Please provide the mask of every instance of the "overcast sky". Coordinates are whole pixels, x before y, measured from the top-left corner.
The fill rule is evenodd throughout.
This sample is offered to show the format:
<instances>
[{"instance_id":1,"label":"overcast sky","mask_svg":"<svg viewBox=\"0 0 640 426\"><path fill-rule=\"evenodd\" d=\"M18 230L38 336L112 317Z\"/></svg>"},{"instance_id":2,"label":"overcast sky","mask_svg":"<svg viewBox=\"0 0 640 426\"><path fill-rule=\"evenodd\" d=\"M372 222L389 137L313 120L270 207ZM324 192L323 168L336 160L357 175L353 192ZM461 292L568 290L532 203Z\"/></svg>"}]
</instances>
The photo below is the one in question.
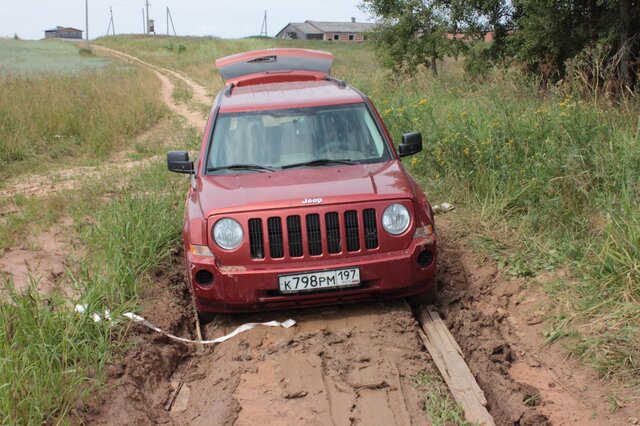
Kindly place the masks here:
<instances>
[{"instance_id":1,"label":"overcast sky","mask_svg":"<svg viewBox=\"0 0 640 426\"><path fill-rule=\"evenodd\" d=\"M211 35L226 38L236 38L259 34L265 9L268 17L268 35L273 36L289 22L301 22L305 20L334 21L349 21L352 16L363 23L372 20L357 7L361 0L318 0L314 1L294 0L209 0L150 0L149 16L156 21L156 33L166 34L166 8L169 7L178 35ZM85 30L85 0L0 0L0 36L10 37L15 34L24 39L39 39L44 37L44 30L58 26L68 26ZM142 10L144 6L144 0L89 0L89 31L90 39L105 35L109 22L109 7L112 6L116 33L141 33L143 29Z\"/></svg>"}]
</instances>

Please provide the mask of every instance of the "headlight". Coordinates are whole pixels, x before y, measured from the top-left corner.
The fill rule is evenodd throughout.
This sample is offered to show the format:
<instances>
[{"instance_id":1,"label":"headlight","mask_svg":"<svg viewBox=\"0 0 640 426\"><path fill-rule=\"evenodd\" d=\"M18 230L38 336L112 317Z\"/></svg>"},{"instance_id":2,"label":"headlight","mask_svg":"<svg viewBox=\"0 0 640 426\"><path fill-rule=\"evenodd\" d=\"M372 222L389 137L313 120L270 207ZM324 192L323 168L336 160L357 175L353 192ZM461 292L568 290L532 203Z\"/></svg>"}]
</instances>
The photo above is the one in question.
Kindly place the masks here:
<instances>
[{"instance_id":1,"label":"headlight","mask_svg":"<svg viewBox=\"0 0 640 426\"><path fill-rule=\"evenodd\" d=\"M241 225L235 220L228 218L224 218L219 220L218 220L213 229L213 237L216 243L223 249L232 250L240 246L243 239L243 231Z\"/></svg>"},{"instance_id":2,"label":"headlight","mask_svg":"<svg viewBox=\"0 0 640 426\"><path fill-rule=\"evenodd\" d=\"M392 235L400 235L408 229L410 222L410 215L407 209L401 204L395 203L388 206L385 210L382 217L382 223L385 230Z\"/></svg>"}]
</instances>

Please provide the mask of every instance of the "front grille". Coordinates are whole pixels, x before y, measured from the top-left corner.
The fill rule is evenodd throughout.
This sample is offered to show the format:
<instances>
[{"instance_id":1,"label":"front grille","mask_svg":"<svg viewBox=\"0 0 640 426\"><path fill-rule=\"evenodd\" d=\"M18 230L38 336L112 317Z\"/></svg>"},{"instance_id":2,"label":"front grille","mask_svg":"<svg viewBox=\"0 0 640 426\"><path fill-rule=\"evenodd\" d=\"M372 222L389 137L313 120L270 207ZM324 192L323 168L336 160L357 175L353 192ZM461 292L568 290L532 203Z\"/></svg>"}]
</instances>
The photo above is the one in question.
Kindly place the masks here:
<instances>
[{"instance_id":1,"label":"front grille","mask_svg":"<svg viewBox=\"0 0 640 426\"><path fill-rule=\"evenodd\" d=\"M289 255L292 257L299 257L303 256L302 228L301 225L300 216L287 216L287 226L289 245Z\"/></svg>"},{"instance_id":2,"label":"front grille","mask_svg":"<svg viewBox=\"0 0 640 426\"><path fill-rule=\"evenodd\" d=\"M309 255L322 255L322 241L320 223L319 214L310 214L306 216L308 247Z\"/></svg>"},{"instance_id":3,"label":"front grille","mask_svg":"<svg viewBox=\"0 0 640 426\"><path fill-rule=\"evenodd\" d=\"M263 241L262 220L258 218L256 219L250 219L248 225L249 223L249 227L250 247L251 257L255 259L260 259L264 258L264 246Z\"/></svg>"},{"instance_id":4,"label":"front grille","mask_svg":"<svg viewBox=\"0 0 640 426\"><path fill-rule=\"evenodd\" d=\"M343 213L337 212L327 212L322 216L317 213L311 213L304 216L298 215L292 215L280 217L269 217L266 221L268 226L265 233L262 227L262 220L258 218L249 219L250 254L253 259L265 259L265 248L268 244L270 257L276 259L284 258L286 252L290 258L300 258L306 255L315 256L340 253L344 250L348 252L358 252L363 246L368 250L377 249L379 244L378 237L376 211L372 208L360 210L348 210ZM287 229L282 229L284 221ZM287 247L285 247L285 236L286 235Z\"/></svg>"},{"instance_id":5,"label":"front grille","mask_svg":"<svg viewBox=\"0 0 640 426\"><path fill-rule=\"evenodd\" d=\"M284 250L281 217L270 217L268 220L268 230L269 242L270 254L272 258L280 258L284 257Z\"/></svg>"},{"instance_id":6,"label":"front grille","mask_svg":"<svg viewBox=\"0 0 640 426\"><path fill-rule=\"evenodd\" d=\"M374 209L366 209L363 211L363 215L365 238L365 245L367 249L373 249L378 247L378 238L376 217Z\"/></svg>"},{"instance_id":7,"label":"front grille","mask_svg":"<svg viewBox=\"0 0 640 426\"><path fill-rule=\"evenodd\" d=\"M358 222L357 211L351 210L344 213L345 230L346 236L347 249L349 252L358 251L360 247L359 234L359 227Z\"/></svg>"},{"instance_id":8,"label":"front grille","mask_svg":"<svg viewBox=\"0 0 640 426\"><path fill-rule=\"evenodd\" d=\"M330 212L325 215L326 229L328 252L333 254L341 252L340 233L339 216L336 212Z\"/></svg>"}]
</instances>

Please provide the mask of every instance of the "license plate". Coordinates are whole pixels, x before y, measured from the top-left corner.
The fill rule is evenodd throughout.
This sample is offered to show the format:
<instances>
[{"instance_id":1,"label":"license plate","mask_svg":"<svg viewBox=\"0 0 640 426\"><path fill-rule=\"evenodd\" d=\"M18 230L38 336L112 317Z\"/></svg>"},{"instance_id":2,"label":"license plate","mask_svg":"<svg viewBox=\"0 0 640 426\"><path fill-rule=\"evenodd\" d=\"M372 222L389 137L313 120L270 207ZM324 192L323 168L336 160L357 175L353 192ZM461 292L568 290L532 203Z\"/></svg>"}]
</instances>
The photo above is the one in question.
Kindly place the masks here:
<instances>
[{"instance_id":1,"label":"license plate","mask_svg":"<svg viewBox=\"0 0 640 426\"><path fill-rule=\"evenodd\" d=\"M330 288L335 288L357 286L360 282L360 273L359 268L348 268L344 269L312 272L279 276L279 288L282 293L293 293L318 290Z\"/></svg>"}]
</instances>

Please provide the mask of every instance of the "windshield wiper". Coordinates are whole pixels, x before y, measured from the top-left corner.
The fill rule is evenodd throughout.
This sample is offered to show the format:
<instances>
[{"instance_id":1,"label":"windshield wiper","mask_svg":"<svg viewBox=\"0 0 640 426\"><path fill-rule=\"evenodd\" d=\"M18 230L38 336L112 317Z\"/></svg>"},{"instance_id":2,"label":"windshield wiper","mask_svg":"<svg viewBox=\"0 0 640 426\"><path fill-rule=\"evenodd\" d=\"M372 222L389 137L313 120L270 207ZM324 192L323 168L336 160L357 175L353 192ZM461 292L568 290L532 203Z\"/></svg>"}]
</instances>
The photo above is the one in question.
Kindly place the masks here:
<instances>
[{"instance_id":1,"label":"windshield wiper","mask_svg":"<svg viewBox=\"0 0 640 426\"><path fill-rule=\"evenodd\" d=\"M267 166L263 166L255 164L234 164L232 165L216 167L211 167L207 168L207 172L211 172L221 170L244 170L267 171L276 171L271 167Z\"/></svg>"},{"instance_id":2,"label":"windshield wiper","mask_svg":"<svg viewBox=\"0 0 640 426\"><path fill-rule=\"evenodd\" d=\"M308 166L309 167L320 166L334 164L344 164L351 165L356 164L352 160L346 159L316 159L318 160L313 160L305 162L291 164L282 166L282 169L286 169L291 168Z\"/></svg>"}]
</instances>

